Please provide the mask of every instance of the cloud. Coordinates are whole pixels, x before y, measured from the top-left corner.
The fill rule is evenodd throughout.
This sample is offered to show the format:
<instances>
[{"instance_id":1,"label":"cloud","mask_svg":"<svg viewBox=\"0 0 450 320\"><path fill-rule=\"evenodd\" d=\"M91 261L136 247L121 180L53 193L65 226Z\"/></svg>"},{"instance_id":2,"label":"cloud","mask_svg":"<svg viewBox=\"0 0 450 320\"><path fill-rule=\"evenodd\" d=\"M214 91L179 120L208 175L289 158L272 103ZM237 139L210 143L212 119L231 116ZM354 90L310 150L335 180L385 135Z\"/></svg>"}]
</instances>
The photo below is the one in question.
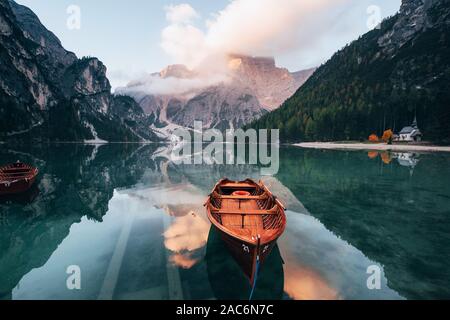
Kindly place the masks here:
<instances>
[{"instance_id":1,"label":"cloud","mask_svg":"<svg viewBox=\"0 0 450 320\"><path fill-rule=\"evenodd\" d=\"M228 54L239 54L253 56L270 56L283 60L296 61L295 66L301 65L305 68L317 66L347 43L366 31L366 8L369 0L230 0L222 10L203 17L189 4L170 5L165 7L166 12L167 26L161 31L161 47L172 59L175 64L183 64L195 71L196 76L189 79L163 78L156 75L143 77L127 88L135 92L139 91L153 94L184 94L208 86L217 85L229 79Z\"/></svg>"},{"instance_id":2,"label":"cloud","mask_svg":"<svg viewBox=\"0 0 450 320\"><path fill-rule=\"evenodd\" d=\"M143 76L134 81L130 82L126 87L120 87L116 89L116 93L121 94L130 94L136 97L140 97L147 94L154 95L188 95L197 90L216 85L225 82L229 80L226 74L222 73L218 73L216 74L202 74L189 79L182 79L173 77L163 78L156 74Z\"/></svg>"},{"instance_id":3,"label":"cloud","mask_svg":"<svg viewBox=\"0 0 450 320\"><path fill-rule=\"evenodd\" d=\"M182 63L194 68L211 56L217 56L221 54L236 53L255 56L274 56L282 54L308 46L335 24L340 11L345 10L343 4L351 2L350 0L233 0L223 9L204 21L205 28L201 28L193 23L193 17L200 17L189 4L171 6L167 13L169 25L162 32L162 48L178 63ZM178 11L186 13L173 14L173 11Z\"/></svg>"},{"instance_id":4,"label":"cloud","mask_svg":"<svg viewBox=\"0 0 450 320\"><path fill-rule=\"evenodd\" d=\"M182 63L192 67L199 63L204 58L207 53L207 50L205 46L205 40L204 33L197 28L191 25L171 24L162 31L162 41L161 45L165 52L171 56L178 63Z\"/></svg>"},{"instance_id":5,"label":"cloud","mask_svg":"<svg viewBox=\"0 0 450 320\"><path fill-rule=\"evenodd\" d=\"M199 14L188 4L181 4L177 5L170 5L165 7L166 13L166 19L171 23L176 24L189 23L198 18L199 18Z\"/></svg>"},{"instance_id":6,"label":"cloud","mask_svg":"<svg viewBox=\"0 0 450 320\"><path fill-rule=\"evenodd\" d=\"M131 68L127 68L129 69L125 72L124 69L114 69L112 70L108 69L107 72L107 76L114 91L118 88L125 86L132 80L137 78L141 78L145 76L144 72L140 71L134 71L128 70Z\"/></svg>"}]
</instances>

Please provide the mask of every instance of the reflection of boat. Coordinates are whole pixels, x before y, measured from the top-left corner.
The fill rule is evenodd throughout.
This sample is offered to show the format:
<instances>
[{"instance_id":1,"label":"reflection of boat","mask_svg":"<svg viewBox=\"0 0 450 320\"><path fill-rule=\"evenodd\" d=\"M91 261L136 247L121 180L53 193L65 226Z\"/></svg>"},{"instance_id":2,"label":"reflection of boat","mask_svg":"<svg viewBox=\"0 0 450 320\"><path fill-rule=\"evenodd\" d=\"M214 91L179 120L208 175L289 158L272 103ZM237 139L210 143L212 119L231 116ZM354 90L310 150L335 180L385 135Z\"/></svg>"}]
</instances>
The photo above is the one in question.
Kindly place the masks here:
<instances>
[{"instance_id":1,"label":"reflection of boat","mask_svg":"<svg viewBox=\"0 0 450 320\"><path fill-rule=\"evenodd\" d=\"M34 202L34 201L38 196L40 192L39 187L35 184L28 190L22 193L16 194L14 194L4 195L0 197L0 204L8 204L12 203L23 204L30 204Z\"/></svg>"},{"instance_id":2,"label":"reflection of boat","mask_svg":"<svg viewBox=\"0 0 450 320\"><path fill-rule=\"evenodd\" d=\"M244 300L248 299L250 293L250 289L245 280L245 276L243 275L235 261L225 248L220 234L216 228L211 227L208 237L206 252L206 260L208 276L210 284L216 299L223 300ZM264 269L262 269L258 277L258 284L253 295L255 300L277 300L282 299L284 291L284 278L283 261L277 245L276 244L271 253L267 257L264 264ZM225 273L228 276L224 277Z\"/></svg>"},{"instance_id":3,"label":"reflection of boat","mask_svg":"<svg viewBox=\"0 0 450 320\"><path fill-rule=\"evenodd\" d=\"M252 285L255 286L256 277L259 269L276 244L277 239L281 236L285 229L286 223L285 208L265 186L262 182L258 184L251 180L240 182L234 182L224 178L214 188L205 205L207 209L208 217L212 223L219 231L225 243L233 256L239 264Z\"/></svg>"},{"instance_id":4,"label":"reflection of boat","mask_svg":"<svg viewBox=\"0 0 450 320\"><path fill-rule=\"evenodd\" d=\"M8 195L22 193L30 189L34 182L38 174L38 169L26 164L17 161L17 163L5 166L0 169L0 195Z\"/></svg>"}]
</instances>

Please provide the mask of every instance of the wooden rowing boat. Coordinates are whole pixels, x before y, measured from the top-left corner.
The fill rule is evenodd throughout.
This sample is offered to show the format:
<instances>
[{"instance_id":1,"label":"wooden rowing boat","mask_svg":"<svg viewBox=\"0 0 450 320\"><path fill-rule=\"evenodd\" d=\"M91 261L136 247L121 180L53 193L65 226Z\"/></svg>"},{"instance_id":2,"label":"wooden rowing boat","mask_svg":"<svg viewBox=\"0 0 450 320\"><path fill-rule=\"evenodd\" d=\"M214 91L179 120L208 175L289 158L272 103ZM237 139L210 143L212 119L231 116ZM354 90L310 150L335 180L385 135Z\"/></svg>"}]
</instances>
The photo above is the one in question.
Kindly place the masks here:
<instances>
[{"instance_id":1,"label":"wooden rowing boat","mask_svg":"<svg viewBox=\"0 0 450 320\"><path fill-rule=\"evenodd\" d=\"M240 266L254 287L259 269L270 254L278 239L284 232L286 224L285 207L268 189L261 181L257 183L250 179L239 182L223 179L217 183L205 204L210 222L219 230L222 239L228 248L231 254Z\"/></svg>"},{"instance_id":2,"label":"wooden rowing boat","mask_svg":"<svg viewBox=\"0 0 450 320\"><path fill-rule=\"evenodd\" d=\"M38 174L38 169L26 164L18 162L0 168L0 195L12 195L22 193L30 189L32 185L33 185Z\"/></svg>"},{"instance_id":3,"label":"wooden rowing boat","mask_svg":"<svg viewBox=\"0 0 450 320\"><path fill-rule=\"evenodd\" d=\"M244 300L248 299L253 288L249 288L248 281L242 280L246 278L240 267L229 253L225 245L217 228L211 226L207 241L205 259L209 283L215 298L219 300ZM275 245L271 253L264 262L264 266L260 271L257 278L258 285L254 292L253 299L262 300L282 300L284 292L284 279L283 260L278 245Z\"/></svg>"}]
</instances>

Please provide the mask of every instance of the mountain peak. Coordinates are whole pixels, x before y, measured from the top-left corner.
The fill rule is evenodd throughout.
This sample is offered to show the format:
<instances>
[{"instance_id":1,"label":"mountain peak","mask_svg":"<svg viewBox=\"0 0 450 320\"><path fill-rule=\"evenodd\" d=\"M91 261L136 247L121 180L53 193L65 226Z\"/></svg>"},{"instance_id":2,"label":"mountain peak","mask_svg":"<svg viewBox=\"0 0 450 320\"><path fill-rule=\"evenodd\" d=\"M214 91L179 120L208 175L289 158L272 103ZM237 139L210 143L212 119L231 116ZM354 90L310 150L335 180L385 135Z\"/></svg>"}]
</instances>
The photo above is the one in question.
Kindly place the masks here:
<instances>
[{"instance_id":1,"label":"mountain peak","mask_svg":"<svg viewBox=\"0 0 450 320\"><path fill-rule=\"evenodd\" d=\"M201 66L197 69L191 70L183 64L170 65L158 73L150 75L147 79L131 82L126 88L122 88L121 92L132 96L136 99L147 114L154 116L159 124L172 124L190 128L195 120L202 120L205 127L222 129L233 128L238 128L265 114L269 110L273 110L277 108L299 88L311 76L315 69L291 73L287 69L277 67L273 57L255 57L238 54L227 54L225 62L226 69L212 67L207 64ZM179 87L186 91L179 93ZM194 81L184 81L186 79Z\"/></svg>"},{"instance_id":2,"label":"mountain peak","mask_svg":"<svg viewBox=\"0 0 450 320\"><path fill-rule=\"evenodd\" d=\"M267 69L276 68L275 59L274 57L256 57L239 54L229 54L228 59L229 67L232 69L236 69L243 66L254 67L265 68Z\"/></svg>"},{"instance_id":3,"label":"mountain peak","mask_svg":"<svg viewBox=\"0 0 450 320\"><path fill-rule=\"evenodd\" d=\"M173 64L175 65L170 65L165 68L159 73L160 77L164 79L169 78L174 78L187 79L191 78L196 74L186 66L182 64Z\"/></svg>"}]
</instances>

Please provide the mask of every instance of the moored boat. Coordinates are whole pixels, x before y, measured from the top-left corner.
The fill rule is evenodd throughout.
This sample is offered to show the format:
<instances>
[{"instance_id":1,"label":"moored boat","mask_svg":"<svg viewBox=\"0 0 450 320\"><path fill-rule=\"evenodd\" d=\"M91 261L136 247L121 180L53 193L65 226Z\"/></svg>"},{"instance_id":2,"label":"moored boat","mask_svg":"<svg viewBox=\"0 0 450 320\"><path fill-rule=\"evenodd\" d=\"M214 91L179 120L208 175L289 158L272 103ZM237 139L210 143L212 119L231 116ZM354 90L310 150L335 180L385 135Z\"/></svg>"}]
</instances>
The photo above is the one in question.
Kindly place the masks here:
<instances>
[{"instance_id":1,"label":"moored boat","mask_svg":"<svg viewBox=\"0 0 450 320\"><path fill-rule=\"evenodd\" d=\"M239 182L223 179L217 183L205 204L209 220L220 233L222 239L254 288L259 269L270 254L278 239L284 232L286 225L285 207L268 189L261 181L257 183L249 179Z\"/></svg>"},{"instance_id":2,"label":"moored boat","mask_svg":"<svg viewBox=\"0 0 450 320\"><path fill-rule=\"evenodd\" d=\"M35 181L38 174L38 169L26 164L19 162L12 164L0 168L0 195L10 195L19 194L25 192L31 188Z\"/></svg>"}]
</instances>

